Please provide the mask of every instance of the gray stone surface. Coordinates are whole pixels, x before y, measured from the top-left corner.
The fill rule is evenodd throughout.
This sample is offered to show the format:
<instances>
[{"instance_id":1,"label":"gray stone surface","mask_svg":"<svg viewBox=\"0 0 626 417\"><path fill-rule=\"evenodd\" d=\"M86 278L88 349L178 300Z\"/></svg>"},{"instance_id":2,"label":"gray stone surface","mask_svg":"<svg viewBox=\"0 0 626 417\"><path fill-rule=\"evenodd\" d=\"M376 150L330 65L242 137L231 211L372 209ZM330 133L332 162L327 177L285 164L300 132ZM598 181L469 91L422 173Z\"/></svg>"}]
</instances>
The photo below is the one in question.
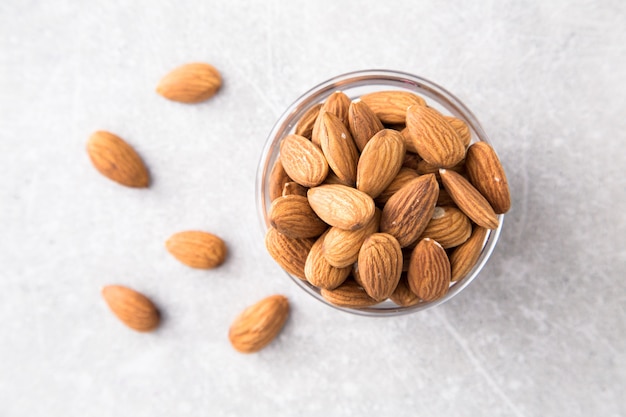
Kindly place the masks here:
<instances>
[{"instance_id":1,"label":"gray stone surface","mask_svg":"<svg viewBox=\"0 0 626 417\"><path fill-rule=\"evenodd\" d=\"M166 1L106 2L3 0L0 7L0 416L181 416L190 415L289 416L348 415L443 416L626 416L626 278L626 182L624 178L626 127L626 7L623 1L357 1L253 2ZM267 134L283 109L311 86L339 73L365 68L388 68L416 73L439 83L460 97L481 120L506 166L513 194L513 208L506 219L501 240L483 275L455 299L433 311L389 319L359 318L327 308L290 283L264 251L254 203L255 170ZM231 319L245 306L276 291L288 295L294 311L280 338L258 355L244 356L232 351L226 336ZM128 190L104 179L92 169L85 152L85 141L95 129L110 129L133 143L149 165L155 184L147 191ZM171 68L189 61L209 61L221 70L225 80L223 92L205 104L186 106L165 101L154 93L156 81ZM153 335L131 333L112 317L99 295L100 286L112 283L128 284L151 296L165 311L165 324ZM207 229L226 238L232 253L224 267L207 273L184 268L165 252L163 242L171 233L188 228Z\"/></svg>"}]
</instances>

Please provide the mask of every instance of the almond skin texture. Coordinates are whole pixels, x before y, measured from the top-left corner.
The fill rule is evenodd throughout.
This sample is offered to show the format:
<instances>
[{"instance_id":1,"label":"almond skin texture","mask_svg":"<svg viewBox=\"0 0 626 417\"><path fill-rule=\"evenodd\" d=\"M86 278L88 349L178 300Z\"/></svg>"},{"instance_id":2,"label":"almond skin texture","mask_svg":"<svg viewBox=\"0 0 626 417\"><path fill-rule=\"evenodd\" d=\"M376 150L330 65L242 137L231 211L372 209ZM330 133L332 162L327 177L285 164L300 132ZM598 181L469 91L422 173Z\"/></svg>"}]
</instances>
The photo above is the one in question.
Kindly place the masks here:
<instances>
[{"instance_id":1,"label":"almond skin texture","mask_svg":"<svg viewBox=\"0 0 626 417\"><path fill-rule=\"evenodd\" d=\"M346 96L342 91L336 91L328 97L322 106L314 125L312 132L312 142L318 146L321 146L321 140L323 120L323 116L325 113L329 113L337 117L340 122L347 128L348 124L348 115L351 102L348 96Z\"/></svg>"},{"instance_id":2,"label":"almond skin texture","mask_svg":"<svg viewBox=\"0 0 626 417\"><path fill-rule=\"evenodd\" d=\"M280 332L288 318L290 309L288 299L281 295L274 295L263 299L255 304L247 308L235 319L231 325L228 336L233 348L239 352L244 353L251 353L258 352L270 343Z\"/></svg>"},{"instance_id":3,"label":"almond skin texture","mask_svg":"<svg viewBox=\"0 0 626 417\"><path fill-rule=\"evenodd\" d=\"M419 176L416 171L408 168L401 168L401 169L396 176L389 185L376 199L376 203L384 205L391 197L394 194L398 191L405 185L412 180Z\"/></svg>"},{"instance_id":4,"label":"almond skin texture","mask_svg":"<svg viewBox=\"0 0 626 417\"><path fill-rule=\"evenodd\" d=\"M396 288L389 298L395 303L403 307L409 307L417 304L420 302L420 298L411 291L408 285L407 278L402 276Z\"/></svg>"},{"instance_id":5,"label":"almond skin texture","mask_svg":"<svg viewBox=\"0 0 626 417\"><path fill-rule=\"evenodd\" d=\"M405 148L404 141L401 134L394 130L384 129L373 136L365 147L358 161L357 172L356 188L375 198L385 190L397 175L401 168L405 154Z\"/></svg>"},{"instance_id":6,"label":"almond skin texture","mask_svg":"<svg viewBox=\"0 0 626 417\"><path fill-rule=\"evenodd\" d=\"M132 329L142 332L148 332L154 330L160 324L160 315L158 310L152 301L142 294L136 291L126 287L117 285L110 285L104 287L101 292L104 299L113 313L117 316L119 320Z\"/></svg>"},{"instance_id":7,"label":"almond skin texture","mask_svg":"<svg viewBox=\"0 0 626 417\"><path fill-rule=\"evenodd\" d=\"M269 184L269 188L270 202L281 196L285 184L292 181L286 173L280 160L280 158L277 158L272 169L270 173Z\"/></svg>"},{"instance_id":8,"label":"almond skin texture","mask_svg":"<svg viewBox=\"0 0 626 417\"><path fill-rule=\"evenodd\" d=\"M328 175L323 183L323 185L329 185L333 184L348 185L340 180L335 173L331 171L330 170Z\"/></svg>"},{"instance_id":9,"label":"almond skin texture","mask_svg":"<svg viewBox=\"0 0 626 417\"><path fill-rule=\"evenodd\" d=\"M361 286L359 286L355 281L347 280L341 285L333 290L328 290L322 289L320 293L325 300L337 306L351 308L360 308L372 306L378 304L378 302L370 297Z\"/></svg>"},{"instance_id":10,"label":"almond skin texture","mask_svg":"<svg viewBox=\"0 0 626 417\"><path fill-rule=\"evenodd\" d=\"M457 208L449 207L436 207L432 218L420 238L430 238L436 241L445 249L455 247L465 242L470 237L472 230L471 222L467 216Z\"/></svg>"},{"instance_id":11,"label":"almond skin texture","mask_svg":"<svg viewBox=\"0 0 626 417\"><path fill-rule=\"evenodd\" d=\"M347 128L336 116L330 113L324 113L322 116L322 123L320 131L321 148L330 168L339 178L343 182L347 185L354 186L356 182L357 166L359 155L357 149Z\"/></svg>"},{"instance_id":12,"label":"almond skin texture","mask_svg":"<svg viewBox=\"0 0 626 417\"><path fill-rule=\"evenodd\" d=\"M371 220L375 213L375 206L373 201L370 196L356 189L341 185L336 184L332 185L324 185L312 188L307 192L309 203L313 210L323 221L332 226L347 230L356 230L362 228Z\"/></svg>"},{"instance_id":13,"label":"almond skin texture","mask_svg":"<svg viewBox=\"0 0 626 417\"><path fill-rule=\"evenodd\" d=\"M469 273L476 263L482 251L484 242L488 232L487 229L480 227L475 227L470 238L464 243L455 249L450 256L450 260L452 275L451 281L455 282L464 277Z\"/></svg>"},{"instance_id":14,"label":"almond skin texture","mask_svg":"<svg viewBox=\"0 0 626 417\"><path fill-rule=\"evenodd\" d=\"M373 111L362 101L358 100L352 102L349 108L349 112L348 119L350 131L358 150L362 152L368 142L373 136L384 128L383 125Z\"/></svg>"},{"instance_id":15,"label":"almond skin texture","mask_svg":"<svg viewBox=\"0 0 626 417\"><path fill-rule=\"evenodd\" d=\"M308 255L305 266L305 275L308 282L317 287L330 290L334 289L343 283L350 274L352 267L351 265L343 268L337 268L330 265L323 255L322 248L326 233L316 241Z\"/></svg>"},{"instance_id":16,"label":"almond skin texture","mask_svg":"<svg viewBox=\"0 0 626 417\"><path fill-rule=\"evenodd\" d=\"M492 147L485 142L480 141L470 146L467 152L466 163L467 172L471 182L485 198L490 204L496 214L506 213L510 208L511 204L510 193L506 176L500 161Z\"/></svg>"},{"instance_id":17,"label":"almond skin texture","mask_svg":"<svg viewBox=\"0 0 626 417\"><path fill-rule=\"evenodd\" d=\"M480 226L489 229L497 229L499 222L497 216L489 203L472 184L459 174L453 171L441 169L440 174L444 186L458 207L475 223Z\"/></svg>"},{"instance_id":18,"label":"almond skin texture","mask_svg":"<svg viewBox=\"0 0 626 417\"><path fill-rule=\"evenodd\" d=\"M434 109L422 106L412 106L408 109L406 120L410 135L414 142L414 145L420 156L429 163L441 168L446 168L456 166L465 156L465 146L454 129L444 117L444 116Z\"/></svg>"},{"instance_id":19,"label":"almond skin texture","mask_svg":"<svg viewBox=\"0 0 626 417\"><path fill-rule=\"evenodd\" d=\"M275 229L270 227L266 233L265 244L268 251L274 260L287 272L303 280L306 280L304 270L307 257L314 242L314 239L298 239L290 238L282 234Z\"/></svg>"},{"instance_id":20,"label":"almond skin texture","mask_svg":"<svg viewBox=\"0 0 626 417\"><path fill-rule=\"evenodd\" d=\"M282 196L295 195L299 195L305 197L306 197L307 191L308 189L295 182L288 182L284 184L282 192Z\"/></svg>"},{"instance_id":21,"label":"almond skin texture","mask_svg":"<svg viewBox=\"0 0 626 417\"><path fill-rule=\"evenodd\" d=\"M287 175L295 181L305 187L313 187L322 183L328 174L329 167L325 157L321 150L309 140L304 137L292 134L284 138L280 145L281 162Z\"/></svg>"},{"instance_id":22,"label":"almond skin texture","mask_svg":"<svg viewBox=\"0 0 626 417\"><path fill-rule=\"evenodd\" d=\"M418 243L412 254L408 274L408 282L410 290L424 301L433 301L444 296L448 291L451 280L451 269L449 260L445 251L436 241L426 238Z\"/></svg>"},{"instance_id":23,"label":"almond skin texture","mask_svg":"<svg viewBox=\"0 0 626 417\"><path fill-rule=\"evenodd\" d=\"M383 233L375 233L368 237L363 244L359 252L358 260L360 281L363 287L369 296L378 301L382 301L388 298L392 294L396 287L402 273L403 255L399 244L393 236Z\"/></svg>"},{"instance_id":24,"label":"almond skin texture","mask_svg":"<svg viewBox=\"0 0 626 417\"><path fill-rule=\"evenodd\" d=\"M381 91L362 95L361 100L366 103L383 124L401 124L405 123L406 115L408 107L415 105L422 106L426 105L425 101L420 97L412 93L401 91Z\"/></svg>"},{"instance_id":25,"label":"almond skin texture","mask_svg":"<svg viewBox=\"0 0 626 417\"><path fill-rule=\"evenodd\" d=\"M471 142L471 132L468 125L462 120L452 116L444 116L444 117L456 131L465 147L469 146Z\"/></svg>"},{"instance_id":26,"label":"almond skin texture","mask_svg":"<svg viewBox=\"0 0 626 417\"><path fill-rule=\"evenodd\" d=\"M310 207L307 197L297 195L281 196L272 202L268 217L271 225L273 227L281 233L292 238L311 238L320 236L329 226L321 220Z\"/></svg>"},{"instance_id":27,"label":"almond skin texture","mask_svg":"<svg viewBox=\"0 0 626 417\"><path fill-rule=\"evenodd\" d=\"M174 257L182 263L193 268L202 269L212 269L222 264L227 256L227 247L222 239L210 233L199 231L184 231L172 235L166 242L166 248Z\"/></svg>"},{"instance_id":28,"label":"almond skin texture","mask_svg":"<svg viewBox=\"0 0 626 417\"><path fill-rule=\"evenodd\" d=\"M397 239L401 247L405 247L410 245L417 240L424 230L432 217L435 207L435 203L438 195L439 187L434 175L428 174L410 181L391 197L384 207L381 218L380 232L389 233Z\"/></svg>"},{"instance_id":29,"label":"almond skin texture","mask_svg":"<svg viewBox=\"0 0 626 417\"><path fill-rule=\"evenodd\" d=\"M363 228L352 231L345 230L335 227L330 228L324 240L322 248L322 252L324 256L331 265L340 268L347 267L355 263L358 258L360 248L367 237L377 231L379 226L381 213L379 209L376 209L375 215Z\"/></svg>"},{"instance_id":30,"label":"almond skin texture","mask_svg":"<svg viewBox=\"0 0 626 417\"><path fill-rule=\"evenodd\" d=\"M150 180L148 171L142 159L130 145L114 134L106 131L98 131L92 134L87 144L87 151L93 165L102 175L118 183L129 187L138 188L144 188L148 187Z\"/></svg>"},{"instance_id":31,"label":"almond skin texture","mask_svg":"<svg viewBox=\"0 0 626 417\"><path fill-rule=\"evenodd\" d=\"M167 99L178 102L187 103L196 103L204 101L213 96L219 89L222 83L221 76L218 70L209 64L203 63L191 63L178 67L161 79L157 87L157 93Z\"/></svg>"},{"instance_id":32,"label":"almond skin texture","mask_svg":"<svg viewBox=\"0 0 626 417\"><path fill-rule=\"evenodd\" d=\"M318 104L308 109L300 119L296 125L295 134L306 138L311 139L312 135L313 127L318 116L321 108L323 104Z\"/></svg>"},{"instance_id":33,"label":"almond skin texture","mask_svg":"<svg viewBox=\"0 0 626 417\"><path fill-rule=\"evenodd\" d=\"M417 149L415 147L414 141L410 134L410 130L406 127L400 131L403 137L405 143L406 149L408 152L417 153Z\"/></svg>"}]
</instances>

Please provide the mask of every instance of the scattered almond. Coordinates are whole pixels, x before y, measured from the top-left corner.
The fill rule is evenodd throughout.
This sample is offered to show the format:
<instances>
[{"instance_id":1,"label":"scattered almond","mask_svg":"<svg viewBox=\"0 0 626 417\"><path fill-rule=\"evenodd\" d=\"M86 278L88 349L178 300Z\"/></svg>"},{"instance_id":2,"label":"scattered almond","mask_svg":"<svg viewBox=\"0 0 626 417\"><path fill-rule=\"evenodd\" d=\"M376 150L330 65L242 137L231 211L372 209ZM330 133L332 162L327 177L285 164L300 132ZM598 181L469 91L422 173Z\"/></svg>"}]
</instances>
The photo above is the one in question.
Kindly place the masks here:
<instances>
[{"instance_id":1,"label":"scattered almond","mask_svg":"<svg viewBox=\"0 0 626 417\"><path fill-rule=\"evenodd\" d=\"M141 188L148 187L150 181L148 171L144 163L141 158L133 148L126 142L115 134L105 131L98 131L92 134L87 144L87 151L93 165L101 174L112 180L128 187Z\"/></svg>"},{"instance_id":2,"label":"scattered almond","mask_svg":"<svg viewBox=\"0 0 626 417\"><path fill-rule=\"evenodd\" d=\"M204 63L191 63L180 66L169 73L161 79L157 87L157 93L169 100L185 103L196 103L204 101L213 96L219 89L222 83L221 76L218 70L211 65Z\"/></svg>"},{"instance_id":3,"label":"scattered almond","mask_svg":"<svg viewBox=\"0 0 626 417\"><path fill-rule=\"evenodd\" d=\"M166 242L166 248L174 257L182 263L193 268L204 269L212 269L222 264L227 256L227 249L223 240L217 236L210 233L199 231L184 231L172 235Z\"/></svg>"},{"instance_id":4,"label":"scattered almond","mask_svg":"<svg viewBox=\"0 0 626 417\"><path fill-rule=\"evenodd\" d=\"M108 285L103 288L101 292L104 299L113 313L127 326L137 331L146 332L154 330L160 324L160 315L158 309L151 300L144 295L132 289L118 285Z\"/></svg>"},{"instance_id":5,"label":"scattered almond","mask_svg":"<svg viewBox=\"0 0 626 417\"><path fill-rule=\"evenodd\" d=\"M287 319L289 314L289 303L287 298L281 295L274 295L263 299L255 304L245 309L233 322L230 327L228 337L234 349L242 353L251 353L258 352L266 346L279 334Z\"/></svg>"}]
</instances>

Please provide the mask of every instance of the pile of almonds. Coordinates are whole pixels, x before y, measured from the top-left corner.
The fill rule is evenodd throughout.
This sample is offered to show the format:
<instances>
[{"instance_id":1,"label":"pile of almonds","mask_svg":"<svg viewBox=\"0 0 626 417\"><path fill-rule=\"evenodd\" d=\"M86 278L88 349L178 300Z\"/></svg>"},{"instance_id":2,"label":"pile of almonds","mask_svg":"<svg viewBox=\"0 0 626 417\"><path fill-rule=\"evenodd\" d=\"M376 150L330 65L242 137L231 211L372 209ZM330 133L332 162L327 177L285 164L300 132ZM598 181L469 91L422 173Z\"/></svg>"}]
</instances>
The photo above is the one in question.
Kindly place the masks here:
<instances>
[{"instance_id":1,"label":"pile of almonds","mask_svg":"<svg viewBox=\"0 0 626 417\"><path fill-rule=\"evenodd\" d=\"M96 131L90 138L87 144L87 152L94 167L104 176L122 185L134 188L147 188L151 182L149 172L142 159L132 146L115 134L105 131ZM243 353L251 353L260 350L273 340L281 330L289 314L289 302L284 296L274 295L263 299L243 311L232 323L228 336L233 347ZM157 93L170 100L185 103L197 103L212 97L221 87L221 75L212 65L201 63L194 63L184 65L172 71L161 80L157 88ZM201 269L211 269L219 266L226 260L227 248L223 240L217 236L207 232L192 230L175 233L166 242L166 248L172 256L189 267ZM141 332L154 331L160 324L161 315L155 303L143 294L125 286L119 285L107 285L102 290L102 295L112 312L125 324L132 329Z\"/></svg>"},{"instance_id":2,"label":"pile of almonds","mask_svg":"<svg viewBox=\"0 0 626 417\"><path fill-rule=\"evenodd\" d=\"M410 306L439 299L447 293L451 285L468 274L479 258L489 230L499 227L498 215L510 209L510 196L505 173L496 154L489 144L481 141L473 143L470 128L463 120L442 114L428 105L422 97L407 91L380 91L367 94L353 101L340 90L329 96L324 103L311 107L298 122L293 133L286 136L280 143L280 153L270 173L269 190L271 205L268 216L270 225L265 240L270 255L286 271L318 288L325 299L335 305L353 308L369 307L389 299L401 306Z\"/></svg>"}]
</instances>

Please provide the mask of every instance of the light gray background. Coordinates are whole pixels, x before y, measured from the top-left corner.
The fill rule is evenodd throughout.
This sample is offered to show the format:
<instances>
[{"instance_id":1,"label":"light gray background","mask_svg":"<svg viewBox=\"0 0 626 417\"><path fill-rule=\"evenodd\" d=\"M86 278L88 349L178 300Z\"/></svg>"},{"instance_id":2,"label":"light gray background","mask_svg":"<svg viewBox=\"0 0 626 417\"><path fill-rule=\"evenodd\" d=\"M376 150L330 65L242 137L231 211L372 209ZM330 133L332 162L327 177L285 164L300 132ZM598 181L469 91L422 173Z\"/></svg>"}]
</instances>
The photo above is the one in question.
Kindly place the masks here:
<instances>
[{"instance_id":1,"label":"light gray background","mask_svg":"<svg viewBox=\"0 0 626 417\"><path fill-rule=\"evenodd\" d=\"M0 9L0 416L293 416L344 415L447 416L626 416L626 280L625 153L626 111L626 7L623 1L338 1L242 2L228 1L1 1ZM456 299L433 311L389 319L362 318L335 311L310 298L285 277L264 250L254 200L255 171L266 136L283 109L311 86L340 73L367 68L397 69L421 75L443 85L464 101L483 123L505 165L513 195L513 210L507 215L501 240L483 275ZM246 356L234 352L227 341L228 325L242 308L273 292L286 294L292 302L293 314L279 338L260 354ZM84 148L88 137L97 128L115 131L135 146L150 167L154 181L150 190L128 190L101 177L90 165ZM210 102L192 106L167 102L154 92L157 81L172 68L190 61L209 61L222 71L225 88ZM162 327L154 334L137 334L124 327L110 314L99 293L100 287L114 282L131 286L154 298L166 316ZM163 240L176 231L197 228L214 232L226 240L232 253L224 266L210 272L187 269L166 253Z\"/></svg>"}]
</instances>

